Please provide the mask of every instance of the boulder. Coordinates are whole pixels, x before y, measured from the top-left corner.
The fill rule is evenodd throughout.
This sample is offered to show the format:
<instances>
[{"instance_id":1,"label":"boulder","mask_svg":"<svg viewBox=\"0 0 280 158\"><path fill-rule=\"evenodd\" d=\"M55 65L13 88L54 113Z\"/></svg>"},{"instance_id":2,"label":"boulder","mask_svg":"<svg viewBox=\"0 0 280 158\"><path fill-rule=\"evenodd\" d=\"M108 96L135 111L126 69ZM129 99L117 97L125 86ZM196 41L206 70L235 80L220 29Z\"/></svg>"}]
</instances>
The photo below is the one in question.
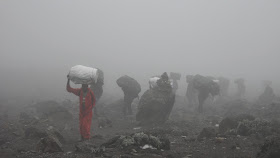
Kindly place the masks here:
<instances>
[{"instance_id":1,"label":"boulder","mask_svg":"<svg viewBox=\"0 0 280 158\"><path fill-rule=\"evenodd\" d=\"M205 138L211 138L216 136L216 132L215 128L211 127L205 127L207 128L203 128L199 135L197 137L198 140Z\"/></svg>"},{"instance_id":2,"label":"boulder","mask_svg":"<svg viewBox=\"0 0 280 158\"><path fill-rule=\"evenodd\" d=\"M45 153L46 152L51 152L49 153L58 152L63 152L62 145L58 139L52 136L48 136L44 138L43 138L38 142L36 147L36 151Z\"/></svg>"},{"instance_id":3,"label":"boulder","mask_svg":"<svg viewBox=\"0 0 280 158\"><path fill-rule=\"evenodd\" d=\"M229 130L237 128L238 124L238 121L231 117L228 117L224 119L220 122L219 127L219 133L224 133L228 131Z\"/></svg>"},{"instance_id":4,"label":"boulder","mask_svg":"<svg viewBox=\"0 0 280 158\"><path fill-rule=\"evenodd\" d=\"M93 153L97 156L101 155L104 151L105 153L105 147L97 147L92 143L89 141L82 141L84 142L80 142L75 145L76 150L77 152L88 153Z\"/></svg>"},{"instance_id":5,"label":"boulder","mask_svg":"<svg viewBox=\"0 0 280 158\"><path fill-rule=\"evenodd\" d=\"M49 136L54 137L60 141L61 143L65 143L65 140L63 136L58 130L51 126L47 128L49 129L46 130L46 132L48 135Z\"/></svg>"},{"instance_id":6,"label":"boulder","mask_svg":"<svg viewBox=\"0 0 280 158\"><path fill-rule=\"evenodd\" d=\"M46 130L46 136L43 138L38 142L36 147L36 151L41 152L61 152L63 151L62 147L62 143L65 143L65 140L61 133L56 129L51 126Z\"/></svg>"},{"instance_id":7,"label":"boulder","mask_svg":"<svg viewBox=\"0 0 280 158\"><path fill-rule=\"evenodd\" d=\"M248 120L250 121L255 120L255 117L251 115L247 114L241 114L231 117L227 117L222 120L219 125L219 133L223 134L233 129L236 129L238 126L239 122L242 122L244 120Z\"/></svg>"}]
</instances>

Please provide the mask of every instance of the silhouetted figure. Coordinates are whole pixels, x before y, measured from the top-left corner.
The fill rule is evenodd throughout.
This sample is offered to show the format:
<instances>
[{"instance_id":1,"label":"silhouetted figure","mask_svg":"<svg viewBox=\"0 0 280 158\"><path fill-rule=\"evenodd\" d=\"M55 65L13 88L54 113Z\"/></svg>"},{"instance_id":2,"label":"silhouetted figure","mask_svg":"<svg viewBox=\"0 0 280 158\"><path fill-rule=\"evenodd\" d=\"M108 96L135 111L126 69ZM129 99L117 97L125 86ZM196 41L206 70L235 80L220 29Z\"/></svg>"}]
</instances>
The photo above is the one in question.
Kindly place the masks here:
<instances>
[{"instance_id":1,"label":"silhouetted figure","mask_svg":"<svg viewBox=\"0 0 280 158\"><path fill-rule=\"evenodd\" d=\"M218 83L220 87L220 95L223 97L227 97L228 96L228 92L230 84L230 80L226 78L222 77L220 77L218 78L219 82L220 83Z\"/></svg>"},{"instance_id":2,"label":"silhouetted figure","mask_svg":"<svg viewBox=\"0 0 280 158\"><path fill-rule=\"evenodd\" d=\"M180 80L181 76L181 74L179 73L170 72L170 78L172 81L172 89L174 94L176 94L176 93L178 89L178 80Z\"/></svg>"},{"instance_id":3,"label":"silhouetted figure","mask_svg":"<svg viewBox=\"0 0 280 158\"><path fill-rule=\"evenodd\" d=\"M171 83L168 76L166 72L159 77L151 77L149 81L150 87L151 88L144 92L139 102L138 111L136 116L136 120L140 122L142 124L154 124L163 123L168 119L174 105L175 99L175 95L172 91L172 88Z\"/></svg>"},{"instance_id":4,"label":"silhouetted figure","mask_svg":"<svg viewBox=\"0 0 280 158\"><path fill-rule=\"evenodd\" d=\"M264 91L259 97L259 102L263 104L269 104L273 102L276 97L272 88L271 87L271 82L267 81L264 81L265 90Z\"/></svg>"},{"instance_id":5,"label":"silhouetted figure","mask_svg":"<svg viewBox=\"0 0 280 158\"><path fill-rule=\"evenodd\" d=\"M218 83L217 83L210 79L210 78L199 75L195 75L193 79L194 84L194 88L197 89L198 93L198 99L199 103L198 110L200 113L203 112L203 105L205 101L209 96L210 95L214 97L214 96L219 95L220 91Z\"/></svg>"},{"instance_id":6,"label":"silhouetted figure","mask_svg":"<svg viewBox=\"0 0 280 158\"><path fill-rule=\"evenodd\" d=\"M187 75L186 77L186 81L188 84L186 93L186 97L188 101L188 106L190 107L194 107L198 104L197 101L198 97L198 93L194 86L194 84L193 80L194 76L192 75Z\"/></svg>"},{"instance_id":7,"label":"silhouetted figure","mask_svg":"<svg viewBox=\"0 0 280 158\"><path fill-rule=\"evenodd\" d=\"M139 97L139 93L141 92L141 87L139 83L134 79L126 75L121 77L116 81L117 83L122 89L124 93L124 100L123 113L125 117L127 114L132 115L132 110L131 105L134 99L138 97Z\"/></svg>"},{"instance_id":8,"label":"silhouetted figure","mask_svg":"<svg viewBox=\"0 0 280 158\"><path fill-rule=\"evenodd\" d=\"M244 98L245 98L246 87L244 81L245 83L244 79L240 78L241 79L237 79L234 81L237 85L237 95L236 93L237 98L241 99Z\"/></svg>"}]
</instances>

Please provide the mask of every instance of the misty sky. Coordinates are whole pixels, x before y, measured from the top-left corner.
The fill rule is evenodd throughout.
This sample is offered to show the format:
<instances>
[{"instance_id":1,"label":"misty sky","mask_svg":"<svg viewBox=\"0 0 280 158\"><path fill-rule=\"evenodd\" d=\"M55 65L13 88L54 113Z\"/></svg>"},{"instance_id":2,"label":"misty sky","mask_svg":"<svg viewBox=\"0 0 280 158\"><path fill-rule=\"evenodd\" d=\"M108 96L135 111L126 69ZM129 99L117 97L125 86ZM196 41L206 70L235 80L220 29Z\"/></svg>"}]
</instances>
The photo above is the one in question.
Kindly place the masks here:
<instances>
[{"instance_id":1,"label":"misty sky","mask_svg":"<svg viewBox=\"0 0 280 158\"><path fill-rule=\"evenodd\" d=\"M16 96L24 95L63 98L70 96L65 90L66 76L71 67L78 64L97 67L103 70L105 74L105 93L113 92L122 93L116 85L115 80L122 75L126 74L133 77L140 82L144 91L148 86L148 77L158 75L165 71L173 71L182 73L180 84L181 88L180 92L183 94L186 88L185 75L190 74L197 74L228 77L232 79L239 77L244 77L248 85L260 86L260 80L272 80L275 87L280 86L279 62L280 58L280 1L276 0L203 0L186 0L182 1L146 0L91 1L49 0L42 1L32 0L8 0L0 2L0 70L1 78L0 87L1 95Z\"/></svg>"}]
</instances>

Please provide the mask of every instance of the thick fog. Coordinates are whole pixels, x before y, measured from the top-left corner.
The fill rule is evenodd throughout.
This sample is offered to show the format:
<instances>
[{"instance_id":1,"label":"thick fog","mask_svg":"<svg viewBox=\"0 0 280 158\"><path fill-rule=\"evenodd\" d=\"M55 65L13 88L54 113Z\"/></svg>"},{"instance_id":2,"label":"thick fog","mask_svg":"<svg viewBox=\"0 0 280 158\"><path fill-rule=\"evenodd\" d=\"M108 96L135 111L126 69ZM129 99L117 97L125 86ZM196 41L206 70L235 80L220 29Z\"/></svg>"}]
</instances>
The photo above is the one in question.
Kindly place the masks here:
<instances>
[{"instance_id":1,"label":"thick fog","mask_svg":"<svg viewBox=\"0 0 280 158\"><path fill-rule=\"evenodd\" d=\"M103 70L105 74L105 87L104 94L120 96L124 93L116 84L116 79L122 75L126 74L138 80L141 84L143 93L148 87L148 81L149 77L167 72L180 72L182 76L179 86L179 95L184 95L186 90L185 75L190 74L198 74L217 77L222 76L232 79L241 77L245 78L249 97L257 97L261 92L261 80L271 80L275 91L279 94L280 80L279 68L280 52L280 23L279 19L280 11L280 1L244 0L225 1L221 0L209 1L177 1L149 0L133 1L129 0L111 1L74 1L64 0L58 1L54 0L42 1L33 0L19 1L10 0L8 1L0 1L0 51L1 57L0 68L1 80L0 84L1 98L25 97L61 99L74 98L65 90L66 82L66 76L72 66L79 64L87 66L97 67ZM231 82L233 90L235 85Z\"/></svg>"}]
</instances>

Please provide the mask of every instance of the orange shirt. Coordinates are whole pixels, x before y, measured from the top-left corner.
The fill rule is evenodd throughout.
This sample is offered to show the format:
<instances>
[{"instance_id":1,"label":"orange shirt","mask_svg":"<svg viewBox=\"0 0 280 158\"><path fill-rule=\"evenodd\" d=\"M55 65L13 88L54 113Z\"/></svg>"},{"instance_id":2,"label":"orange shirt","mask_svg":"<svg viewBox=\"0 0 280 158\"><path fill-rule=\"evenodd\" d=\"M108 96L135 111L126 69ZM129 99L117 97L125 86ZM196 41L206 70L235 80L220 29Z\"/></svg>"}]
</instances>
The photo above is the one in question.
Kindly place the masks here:
<instances>
[{"instance_id":1,"label":"orange shirt","mask_svg":"<svg viewBox=\"0 0 280 158\"><path fill-rule=\"evenodd\" d=\"M84 109L82 105L83 103L83 96L84 98L83 92L81 88L71 88L70 85L67 85L67 91L76 95L79 96L80 106L80 115L84 116L89 114L92 113L92 109L95 105L96 100L94 95L91 89L89 88L88 87L87 93L84 99L85 108Z\"/></svg>"}]
</instances>

